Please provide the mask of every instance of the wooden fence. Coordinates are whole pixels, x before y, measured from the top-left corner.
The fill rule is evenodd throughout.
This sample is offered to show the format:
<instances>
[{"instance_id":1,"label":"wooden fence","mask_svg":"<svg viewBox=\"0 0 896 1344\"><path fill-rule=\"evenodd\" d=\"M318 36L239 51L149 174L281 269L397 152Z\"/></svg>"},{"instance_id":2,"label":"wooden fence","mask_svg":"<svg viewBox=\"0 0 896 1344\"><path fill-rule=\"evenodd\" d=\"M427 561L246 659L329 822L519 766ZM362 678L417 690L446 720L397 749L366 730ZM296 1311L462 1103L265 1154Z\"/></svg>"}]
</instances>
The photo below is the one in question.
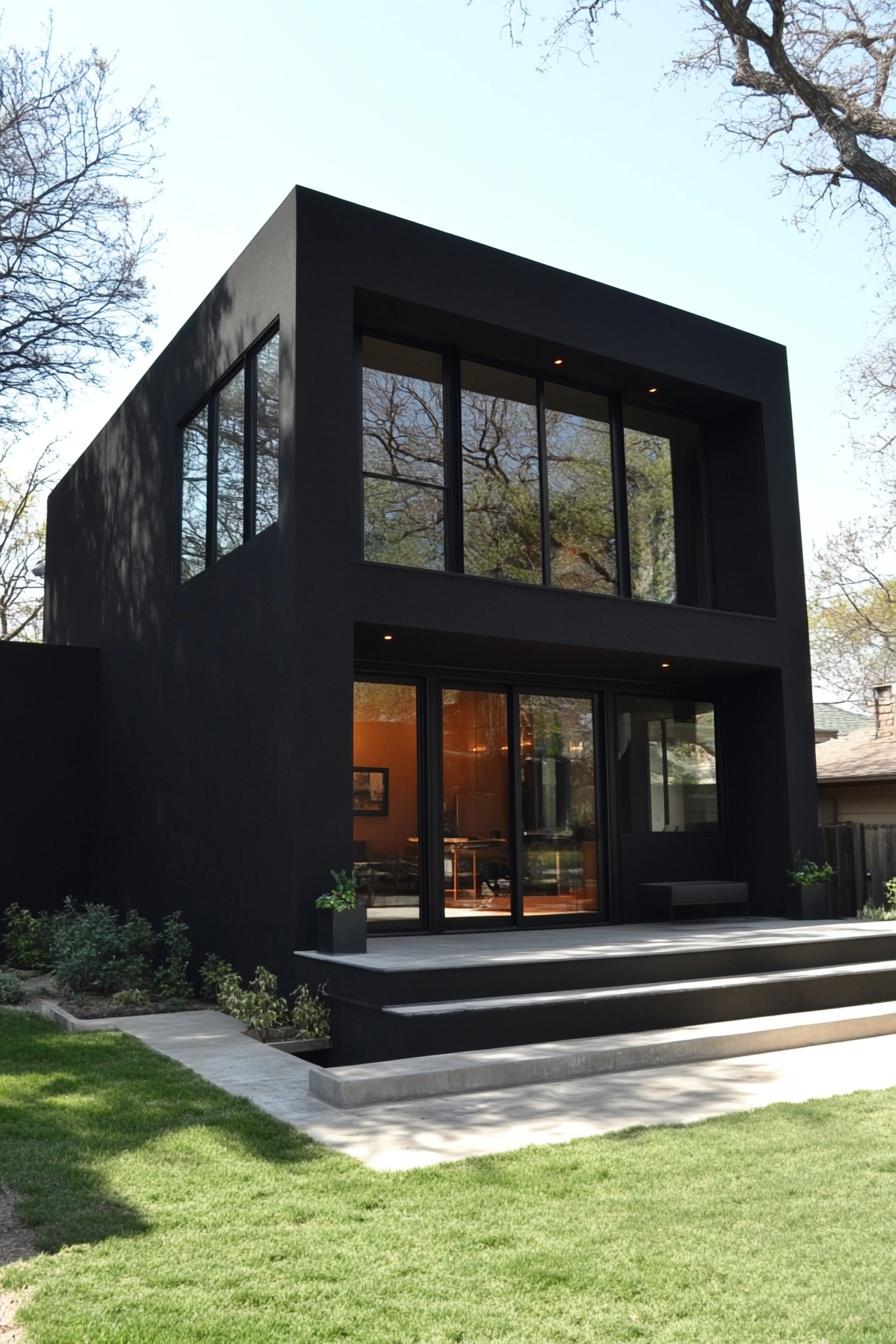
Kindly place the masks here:
<instances>
[{"instance_id":1,"label":"wooden fence","mask_svg":"<svg viewBox=\"0 0 896 1344\"><path fill-rule=\"evenodd\" d=\"M836 870L832 886L832 916L843 918L853 917L864 904L882 905L884 901L884 883L896 874L896 824L869 824L852 822L821 826L825 859Z\"/></svg>"}]
</instances>

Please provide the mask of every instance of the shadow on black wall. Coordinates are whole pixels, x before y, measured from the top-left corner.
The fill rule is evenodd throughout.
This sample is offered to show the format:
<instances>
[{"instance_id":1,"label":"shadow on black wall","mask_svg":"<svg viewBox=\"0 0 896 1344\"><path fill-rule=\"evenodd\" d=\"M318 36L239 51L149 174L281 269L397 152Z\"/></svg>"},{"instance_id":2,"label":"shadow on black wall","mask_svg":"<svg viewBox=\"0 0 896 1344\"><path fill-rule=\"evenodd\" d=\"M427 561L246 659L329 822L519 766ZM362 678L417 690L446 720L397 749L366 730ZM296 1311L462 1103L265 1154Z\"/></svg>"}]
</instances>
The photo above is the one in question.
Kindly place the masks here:
<instances>
[{"instance_id":1,"label":"shadow on black wall","mask_svg":"<svg viewBox=\"0 0 896 1344\"><path fill-rule=\"evenodd\" d=\"M14 901L35 909L58 906L68 893L85 900L93 896L97 781L99 659L96 650L61 648L3 641L0 645L0 701L4 708L4 762L0 777L0 816L2 820L2 862L0 866L0 908Z\"/></svg>"}]
</instances>

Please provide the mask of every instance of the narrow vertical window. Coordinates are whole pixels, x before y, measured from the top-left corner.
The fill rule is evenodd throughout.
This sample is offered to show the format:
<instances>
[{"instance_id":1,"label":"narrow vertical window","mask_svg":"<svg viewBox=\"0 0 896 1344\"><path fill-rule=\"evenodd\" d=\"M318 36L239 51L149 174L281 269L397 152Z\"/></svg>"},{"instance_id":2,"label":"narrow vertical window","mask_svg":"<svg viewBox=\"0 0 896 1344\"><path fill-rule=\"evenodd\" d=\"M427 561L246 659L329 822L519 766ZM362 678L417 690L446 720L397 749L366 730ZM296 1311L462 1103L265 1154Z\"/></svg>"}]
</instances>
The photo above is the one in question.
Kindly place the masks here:
<instances>
[{"instance_id":1,"label":"narrow vertical window","mask_svg":"<svg viewBox=\"0 0 896 1344\"><path fill-rule=\"evenodd\" d=\"M676 545L671 442L668 418L630 407L624 407L624 431L631 581L632 597L666 603L675 603L677 596L676 565Z\"/></svg>"},{"instance_id":2,"label":"narrow vertical window","mask_svg":"<svg viewBox=\"0 0 896 1344\"><path fill-rule=\"evenodd\" d=\"M206 545L208 490L208 408L204 406L182 430L182 440L181 545L181 580L185 581L202 571L206 565Z\"/></svg>"},{"instance_id":3,"label":"narrow vertical window","mask_svg":"<svg viewBox=\"0 0 896 1344\"><path fill-rule=\"evenodd\" d=\"M445 568L444 512L444 431L442 363L440 355L386 341L366 337L363 342L363 393L364 559L431 569Z\"/></svg>"},{"instance_id":4,"label":"narrow vertical window","mask_svg":"<svg viewBox=\"0 0 896 1344\"><path fill-rule=\"evenodd\" d=\"M549 530L551 549L551 585L596 593L615 594L617 590L617 551L613 485L613 474L608 401L604 397L549 383L544 387L546 456L548 472Z\"/></svg>"},{"instance_id":5,"label":"narrow vertical window","mask_svg":"<svg viewBox=\"0 0 896 1344\"><path fill-rule=\"evenodd\" d=\"M242 369L224 385L218 395L217 448L217 534L216 555L220 557L241 545L244 539L244 505L245 375Z\"/></svg>"},{"instance_id":6,"label":"narrow vertical window","mask_svg":"<svg viewBox=\"0 0 896 1344\"><path fill-rule=\"evenodd\" d=\"M461 364L461 419L463 483L464 571L470 574L539 583L542 579L540 481L535 379L465 361Z\"/></svg>"},{"instance_id":7,"label":"narrow vertical window","mask_svg":"<svg viewBox=\"0 0 896 1344\"><path fill-rule=\"evenodd\" d=\"M275 333L256 353L255 408L255 514L253 532L257 533L278 521L279 443L280 390L279 378L279 333Z\"/></svg>"}]
</instances>

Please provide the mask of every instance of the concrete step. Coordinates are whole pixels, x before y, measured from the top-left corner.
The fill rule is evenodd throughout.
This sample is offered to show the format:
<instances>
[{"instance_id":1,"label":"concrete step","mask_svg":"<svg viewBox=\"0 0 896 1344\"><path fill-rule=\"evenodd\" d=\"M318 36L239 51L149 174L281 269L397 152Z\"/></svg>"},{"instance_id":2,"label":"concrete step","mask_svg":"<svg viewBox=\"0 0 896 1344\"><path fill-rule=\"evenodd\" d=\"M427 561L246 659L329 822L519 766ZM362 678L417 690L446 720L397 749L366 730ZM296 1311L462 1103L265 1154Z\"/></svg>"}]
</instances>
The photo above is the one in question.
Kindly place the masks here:
<instances>
[{"instance_id":1,"label":"concrete step","mask_svg":"<svg viewBox=\"0 0 896 1344\"><path fill-rule=\"evenodd\" d=\"M893 976L893 989L896 990L896 961L877 961L836 966L817 966L786 971L702 977L698 980L661 981L650 983L601 988L540 992L388 1005L383 1008L384 1014L410 1018L521 1009L621 1001L679 994L689 994L740 989L793 985L803 982L826 982L880 974Z\"/></svg>"},{"instance_id":2,"label":"concrete step","mask_svg":"<svg viewBox=\"0 0 896 1344\"><path fill-rule=\"evenodd\" d=\"M332 1106L347 1108L442 1095L558 1081L570 1078L726 1058L896 1033L896 1000L884 1002L612 1035L429 1055L326 1069L311 1063L308 1080L309 1093Z\"/></svg>"},{"instance_id":3,"label":"concrete step","mask_svg":"<svg viewBox=\"0 0 896 1344\"><path fill-rule=\"evenodd\" d=\"M298 977L313 985L327 984L330 997L378 1008L430 1001L463 1000L543 992L606 988L804 969L896 960L896 924L870 930L871 925L835 925L831 935L813 926L806 933L798 927L765 929L761 920L732 932L728 926L700 925L694 934L675 926L646 926L640 938L611 939L612 927L586 939L569 934L569 943L529 931L504 936L509 944L496 951L490 942L501 935L454 934L412 939L381 938L368 940L368 953L352 957L331 957L309 952L296 953ZM401 952L406 945L419 946L412 956Z\"/></svg>"}]
</instances>

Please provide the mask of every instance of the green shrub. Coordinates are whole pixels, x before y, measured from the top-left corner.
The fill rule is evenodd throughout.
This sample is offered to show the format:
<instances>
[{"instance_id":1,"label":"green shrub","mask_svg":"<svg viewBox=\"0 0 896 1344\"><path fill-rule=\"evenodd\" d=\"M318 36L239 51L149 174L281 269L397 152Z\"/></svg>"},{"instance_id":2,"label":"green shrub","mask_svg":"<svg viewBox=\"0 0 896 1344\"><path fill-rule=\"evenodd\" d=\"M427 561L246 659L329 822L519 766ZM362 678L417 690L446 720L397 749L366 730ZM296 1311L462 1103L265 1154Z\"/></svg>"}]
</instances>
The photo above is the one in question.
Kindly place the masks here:
<instances>
[{"instance_id":1,"label":"green shrub","mask_svg":"<svg viewBox=\"0 0 896 1344\"><path fill-rule=\"evenodd\" d=\"M867 904L858 911L858 918L864 920L896 920L896 876L887 880L884 884L884 903L880 905Z\"/></svg>"},{"instance_id":2,"label":"green shrub","mask_svg":"<svg viewBox=\"0 0 896 1344\"><path fill-rule=\"evenodd\" d=\"M826 862L818 863L811 859L802 859L798 850L794 856L794 870L787 870L786 874L793 885L801 887L808 887L826 882L834 876L834 869Z\"/></svg>"},{"instance_id":3,"label":"green shrub","mask_svg":"<svg viewBox=\"0 0 896 1344\"><path fill-rule=\"evenodd\" d=\"M51 961L51 939L52 919L45 910L36 914L13 902L6 909L3 921L3 939L6 950L6 957L10 964L21 969L40 970L49 968Z\"/></svg>"},{"instance_id":4,"label":"green shrub","mask_svg":"<svg viewBox=\"0 0 896 1344\"><path fill-rule=\"evenodd\" d=\"M291 1021L299 1037L313 1039L328 1037L330 1030L330 1010L328 1005L305 984L301 984L292 994L293 1002Z\"/></svg>"},{"instance_id":5,"label":"green shrub","mask_svg":"<svg viewBox=\"0 0 896 1344\"><path fill-rule=\"evenodd\" d=\"M0 1005L11 1006L19 1005L25 1002L28 996L20 979L14 973L7 971L0 971Z\"/></svg>"},{"instance_id":6,"label":"green shrub","mask_svg":"<svg viewBox=\"0 0 896 1344\"><path fill-rule=\"evenodd\" d=\"M226 1014L239 1018L243 1009L245 992L240 976L232 969L227 973L223 974L218 983L216 998L217 1006Z\"/></svg>"},{"instance_id":7,"label":"green shrub","mask_svg":"<svg viewBox=\"0 0 896 1344\"><path fill-rule=\"evenodd\" d=\"M122 989L145 988L151 979L152 965L151 959L155 936L149 921L135 911L129 911L123 922L111 907L90 902L80 907L68 897L61 911L53 918L52 941L52 968L61 988L73 994L112 994Z\"/></svg>"},{"instance_id":8,"label":"green shrub","mask_svg":"<svg viewBox=\"0 0 896 1344\"><path fill-rule=\"evenodd\" d=\"M234 973L225 977L221 985L218 1002L223 1011L244 1022L264 1040L272 1033L281 1032L290 1026L287 1000L280 995L276 974L259 965L248 987L244 989L239 976Z\"/></svg>"},{"instance_id":9,"label":"green shrub","mask_svg":"<svg viewBox=\"0 0 896 1344\"><path fill-rule=\"evenodd\" d=\"M227 978L235 975L234 968L231 964L212 952L206 956L199 969L200 991L202 998L212 1002L219 1002L222 982Z\"/></svg>"},{"instance_id":10,"label":"green shrub","mask_svg":"<svg viewBox=\"0 0 896 1344\"><path fill-rule=\"evenodd\" d=\"M155 987L161 998L170 1001L185 1001L192 997L193 987L187 975L187 968L192 952L192 947L187 924L183 921L180 911L174 911L165 918L158 940L164 950L164 958L155 976Z\"/></svg>"},{"instance_id":11,"label":"green shrub","mask_svg":"<svg viewBox=\"0 0 896 1344\"><path fill-rule=\"evenodd\" d=\"M137 987L118 991L112 995L112 1002L115 1006L122 1007L127 1007L144 1006L149 1002L146 991Z\"/></svg>"}]
</instances>

